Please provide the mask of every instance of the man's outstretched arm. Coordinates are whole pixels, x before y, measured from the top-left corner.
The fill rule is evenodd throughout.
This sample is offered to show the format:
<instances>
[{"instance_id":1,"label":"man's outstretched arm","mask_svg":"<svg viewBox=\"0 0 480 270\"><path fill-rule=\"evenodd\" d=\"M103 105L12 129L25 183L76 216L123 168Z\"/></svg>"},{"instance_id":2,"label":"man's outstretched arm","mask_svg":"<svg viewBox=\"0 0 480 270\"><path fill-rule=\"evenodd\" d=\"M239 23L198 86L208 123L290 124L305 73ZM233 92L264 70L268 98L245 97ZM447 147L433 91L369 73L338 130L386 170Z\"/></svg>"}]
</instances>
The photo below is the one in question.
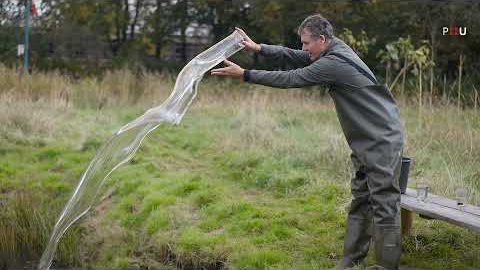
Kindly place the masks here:
<instances>
[{"instance_id":1,"label":"man's outstretched arm","mask_svg":"<svg viewBox=\"0 0 480 270\"><path fill-rule=\"evenodd\" d=\"M275 60L281 62L291 65L295 68L305 67L311 63L311 61L308 52L301 50L297 50L281 46L276 45L260 44L260 48L259 54L264 56Z\"/></svg>"},{"instance_id":2,"label":"man's outstretched arm","mask_svg":"<svg viewBox=\"0 0 480 270\"><path fill-rule=\"evenodd\" d=\"M335 70L331 68L331 60L326 58L322 58L305 67L287 71L276 71L254 70L244 70L244 80L248 82L279 88L297 88L319 84L324 83L332 83L336 80L332 71Z\"/></svg>"},{"instance_id":3,"label":"man's outstretched arm","mask_svg":"<svg viewBox=\"0 0 480 270\"><path fill-rule=\"evenodd\" d=\"M332 60L330 56L326 56L303 68L286 71L245 70L231 61L225 60L226 67L211 70L212 75L226 76L236 78L243 78L244 81L279 88L295 88L314 85L321 83L331 83L335 82L334 69L334 60Z\"/></svg>"},{"instance_id":4,"label":"man's outstretched arm","mask_svg":"<svg viewBox=\"0 0 480 270\"><path fill-rule=\"evenodd\" d=\"M244 39L243 44L247 50L252 51L269 58L276 60L276 61L291 65L296 68L303 67L311 63L311 61L308 52L300 50L291 49L286 47L276 45L258 44L253 41L241 28L235 28L242 35Z\"/></svg>"}]
</instances>

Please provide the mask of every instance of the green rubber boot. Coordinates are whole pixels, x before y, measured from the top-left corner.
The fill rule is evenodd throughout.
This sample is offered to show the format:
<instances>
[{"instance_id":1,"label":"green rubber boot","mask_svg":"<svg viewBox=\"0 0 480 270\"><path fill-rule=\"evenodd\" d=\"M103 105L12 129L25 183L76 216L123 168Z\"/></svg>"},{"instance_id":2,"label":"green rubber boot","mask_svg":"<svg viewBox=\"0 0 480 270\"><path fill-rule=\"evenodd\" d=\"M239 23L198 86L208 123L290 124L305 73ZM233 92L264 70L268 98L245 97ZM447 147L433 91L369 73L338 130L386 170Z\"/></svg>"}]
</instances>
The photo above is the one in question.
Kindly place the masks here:
<instances>
[{"instance_id":1,"label":"green rubber boot","mask_svg":"<svg viewBox=\"0 0 480 270\"><path fill-rule=\"evenodd\" d=\"M379 269L398 270L400 261L401 251L401 244L400 227L392 225L390 226L374 226L375 252L376 263Z\"/></svg>"},{"instance_id":2,"label":"green rubber boot","mask_svg":"<svg viewBox=\"0 0 480 270\"><path fill-rule=\"evenodd\" d=\"M371 237L371 228L372 221L367 219L354 219L349 217L347 220L347 229L344 241L344 256L340 263L338 267L340 269L348 269L357 266L363 266L363 262L368 253Z\"/></svg>"}]
</instances>

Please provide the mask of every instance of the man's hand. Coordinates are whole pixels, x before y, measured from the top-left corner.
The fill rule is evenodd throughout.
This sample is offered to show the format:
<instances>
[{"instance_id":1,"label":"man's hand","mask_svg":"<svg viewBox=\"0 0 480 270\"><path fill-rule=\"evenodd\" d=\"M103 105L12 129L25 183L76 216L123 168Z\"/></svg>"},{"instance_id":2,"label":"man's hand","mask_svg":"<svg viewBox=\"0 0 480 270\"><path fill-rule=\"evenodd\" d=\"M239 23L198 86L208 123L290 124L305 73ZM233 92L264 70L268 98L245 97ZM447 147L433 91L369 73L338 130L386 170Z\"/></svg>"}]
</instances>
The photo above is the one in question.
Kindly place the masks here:
<instances>
[{"instance_id":1,"label":"man's hand","mask_svg":"<svg viewBox=\"0 0 480 270\"><path fill-rule=\"evenodd\" d=\"M228 66L227 67L215 69L211 70L211 75L229 76L230 77L243 79L244 73L244 69L242 68L238 65L230 61L224 59L224 63Z\"/></svg>"},{"instance_id":2,"label":"man's hand","mask_svg":"<svg viewBox=\"0 0 480 270\"><path fill-rule=\"evenodd\" d=\"M237 27L234 28L242 35L244 39L242 42L242 43L245 47L246 50L251 51L258 52L261 50L261 46L253 41L243 30Z\"/></svg>"}]
</instances>

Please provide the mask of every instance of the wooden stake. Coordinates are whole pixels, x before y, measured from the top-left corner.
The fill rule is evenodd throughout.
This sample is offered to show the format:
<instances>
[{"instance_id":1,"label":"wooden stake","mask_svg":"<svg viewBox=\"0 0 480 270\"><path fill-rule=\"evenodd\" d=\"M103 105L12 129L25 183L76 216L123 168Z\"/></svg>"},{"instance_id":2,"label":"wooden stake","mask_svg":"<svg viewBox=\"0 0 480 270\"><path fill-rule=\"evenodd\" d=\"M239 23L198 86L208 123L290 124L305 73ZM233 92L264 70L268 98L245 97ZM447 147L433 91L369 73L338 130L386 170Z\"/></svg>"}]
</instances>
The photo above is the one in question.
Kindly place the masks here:
<instances>
[{"instance_id":1,"label":"wooden stake","mask_svg":"<svg viewBox=\"0 0 480 270\"><path fill-rule=\"evenodd\" d=\"M459 74L458 91L457 109L458 111L460 110L461 94L462 75L462 70L464 59L464 55L462 54L460 54L459 63Z\"/></svg>"},{"instance_id":2,"label":"wooden stake","mask_svg":"<svg viewBox=\"0 0 480 270\"><path fill-rule=\"evenodd\" d=\"M422 64L420 61L419 68L419 110L421 110L422 104L422 98L423 100L422 93Z\"/></svg>"},{"instance_id":3,"label":"wooden stake","mask_svg":"<svg viewBox=\"0 0 480 270\"><path fill-rule=\"evenodd\" d=\"M443 79L443 91L442 96L443 94L443 100L445 103L446 97L446 74L444 74Z\"/></svg>"},{"instance_id":4,"label":"wooden stake","mask_svg":"<svg viewBox=\"0 0 480 270\"><path fill-rule=\"evenodd\" d=\"M474 90L474 111L477 112L477 105L478 93L476 88L474 84L473 86Z\"/></svg>"},{"instance_id":5,"label":"wooden stake","mask_svg":"<svg viewBox=\"0 0 480 270\"><path fill-rule=\"evenodd\" d=\"M406 69L408 68L408 54L405 58L404 68L402 81L401 96L403 100L405 88L406 73Z\"/></svg>"},{"instance_id":6,"label":"wooden stake","mask_svg":"<svg viewBox=\"0 0 480 270\"><path fill-rule=\"evenodd\" d=\"M430 92L429 102L430 107L432 107L433 99L432 101L433 97L433 80L434 74L433 63L430 68ZM433 49L432 51L432 60L433 58Z\"/></svg>"}]
</instances>

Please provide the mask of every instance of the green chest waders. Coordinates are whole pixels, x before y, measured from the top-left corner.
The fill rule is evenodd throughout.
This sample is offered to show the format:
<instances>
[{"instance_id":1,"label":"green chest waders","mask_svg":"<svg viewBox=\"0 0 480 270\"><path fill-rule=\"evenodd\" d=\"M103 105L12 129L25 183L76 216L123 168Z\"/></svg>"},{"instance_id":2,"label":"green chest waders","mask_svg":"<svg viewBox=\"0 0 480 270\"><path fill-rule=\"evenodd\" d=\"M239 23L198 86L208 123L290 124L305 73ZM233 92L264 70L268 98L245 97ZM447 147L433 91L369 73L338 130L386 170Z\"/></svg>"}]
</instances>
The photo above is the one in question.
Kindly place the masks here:
<instances>
[{"instance_id":1,"label":"green chest waders","mask_svg":"<svg viewBox=\"0 0 480 270\"><path fill-rule=\"evenodd\" d=\"M370 79L374 83L355 90L348 90L341 88L334 89L329 92L334 101L339 120L348 143L352 150L352 161L357 172L352 179L352 192L353 198L347 218L347 229L344 242L344 257L339 268L350 267L355 264L360 264L368 253L369 245L372 234L371 228L373 218L373 232L377 265L387 269L398 269L401 250L400 241L400 190L398 182L403 148L403 130L398 109L393 97L387 86L378 84L374 78L351 60L333 51L331 54L345 60Z\"/></svg>"}]
</instances>

